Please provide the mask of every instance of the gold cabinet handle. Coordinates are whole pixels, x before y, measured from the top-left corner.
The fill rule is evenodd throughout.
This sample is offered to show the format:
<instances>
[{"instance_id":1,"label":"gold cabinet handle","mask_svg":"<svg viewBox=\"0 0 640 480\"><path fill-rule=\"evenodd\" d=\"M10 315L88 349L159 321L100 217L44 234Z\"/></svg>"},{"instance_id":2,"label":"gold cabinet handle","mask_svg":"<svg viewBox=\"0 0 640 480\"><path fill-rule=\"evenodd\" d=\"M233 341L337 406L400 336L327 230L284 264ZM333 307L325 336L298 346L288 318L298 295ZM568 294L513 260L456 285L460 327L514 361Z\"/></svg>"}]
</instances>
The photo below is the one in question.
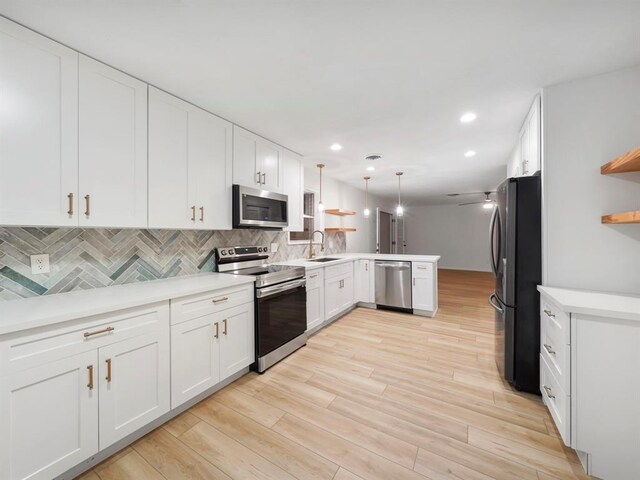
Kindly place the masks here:
<instances>
[{"instance_id":1,"label":"gold cabinet handle","mask_svg":"<svg viewBox=\"0 0 640 480\"><path fill-rule=\"evenodd\" d=\"M73 201L74 195L73 193L69 193L67 196L68 200L68 210L67 212L69 216L73 216L74 212L73 205Z\"/></svg>"},{"instance_id":2,"label":"gold cabinet handle","mask_svg":"<svg viewBox=\"0 0 640 480\"><path fill-rule=\"evenodd\" d=\"M215 334L214 332L214 338L219 338L219 322L215 322L214 325Z\"/></svg>"},{"instance_id":3,"label":"gold cabinet handle","mask_svg":"<svg viewBox=\"0 0 640 480\"><path fill-rule=\"evenodd\" d=\"M259 172L256 172L257 178L256 184L257 182L257 184L261 184L261 172L257 171Z\"/></svg>"},{"instance_id":4,"label":"gold cabinet handle","mask_svg":"<svg viewBox=\"0 0 640 480\"><path fill-rule=\"evenodd\" d=\"M227 335L227 319L224 319L223 322L223 334L226 335Z\"/></svg>"},{"instance_id":5,"label":"gold cabinet handle","mask_svg":"<svg viewBox=\"0 0 640 480\"><path fill-rule=\"evenodd\" d=\"M416 284L416 279L417 278L413 277L413 286L417 285Z\"/></svg>"},{"instance_id":6,"label":"gold cabinet handle","mask_svg":"<svg viewBox=\"0 0 640 480\"><path fill-rule=\"evenodd\" d=\"M555 320L555 314L553 314L550 310L546 309L544 310L543 310L546 315L551 318L554 318Z\"/></svg>"},{"instance_id":7,"label":"gold cabinet handle","mask_svg":"<svg viewBox=\"0 0 640 480\"><path fill-rule=\"evenodd\" d=\"M200 221L203 222L204 222L204 208L202 205L199 210L200 210Z\"/></svg>"},{"instance_id":8,"label":"gold cabinet handle","mask_svg":"<svg viewBox=\"0 0 640 480\"><path fill-rule=\"evenodd\" d=\"M317 274L312 274L314 275L310 275L309 279L310 277L310 279L315 278L319 275Z\"/></svg>"},{"instance_id":9,"label":"gold cabinet handle","mask_svg":"<svg viewBox=\"0 0 640 480\"><path fill-rule=\"evenodd\" d=\"M262 185L265 185L266 183L266 173L263 173L261 174L262 178Z\"/></svg>"},{"instance_id":10,"label":"gold cabinet handle","mask_svg":"<svg viewBox=\"0 0 640 480\"><path fill-rule=\"evenodd\" d=\"M89 217L91 212L90 209L90 195L88 194L84 196L85 200L85 204L86 206L85 212L85 216Z\"/></svg>"},{"instance_id":11,"label":"gold cabinet handle","mask_svg":"<svg viewBox=\"0 0 640 480\"><path fill-rule=\"evenodd\" d=\"M87 338L92 336L97 335L104 333L108 333L109 332L114 331L114 327L107 327L105 328L97 331L91 332L86 332L84 333L84 337Z\"/></svg>"},{"instance_id":12,"label":"gold cabinet handle","mask_svg":"<svg viewBox=\"0 0 640 480\"><path fill-rule=\"evenodd\" d=\"M89 379L87 386L89 390L93 390L94 386L93 375L93 369L94 369L93 365L92 365L87 366L87 367Z\"/></svg>"},{"instance_id":13,"label":"gold cabinet handle","mask_svg":"<svg viewBox=\"0 0 640 480\"><path fill-rule=\"evenodd\" d=\"M556 353L551 346L547 344L543 344L544 348L546 349L549 354L553 355L557 354Z\"/></svg>"},{"instance_id":14,"label":"gold cabinet handle","mask_svg":"<svg viewBox=\"0 0 640 480\"><path fill-rule=\"evenodd\" d=\"M217 299L213 299L212 302L215 304L221 303L225 302L229 300L229 297L225 297L227 296Z\"/></svg>"},{"instance_id":15,"label":"gold cabinet handle","mask_svg":"<svg viewBox=\"0 0 640 480\"><path fill-rule=\"evenodd\" d=\"M552 395L552 389L549 387L545 385L543 387L547 395L550 399L554 399L556 398L555 395Z\"/></svg>"},{"instance_id":16,"label":"gold cabinet handle","mask_svg":"<svg viewBox=\"0 0 640 480\"><path fill-rule=\"evenodd\" d=\"M107 382L111 382L112 378L112 361L110 358L106 360L107 368L107 374L105 378Z\"/></svg>"},{"instance_id":17,"label":"gold cabinet handle","mask_svg":"<svg viewBox=\"0 0 640 480\"><path fill-rule=\"evenodd\" d=\"M192 213L191 221L194 221L195 223L196 217L196 206L193 206L191 207Z\"/></svg>"}]
</instances>

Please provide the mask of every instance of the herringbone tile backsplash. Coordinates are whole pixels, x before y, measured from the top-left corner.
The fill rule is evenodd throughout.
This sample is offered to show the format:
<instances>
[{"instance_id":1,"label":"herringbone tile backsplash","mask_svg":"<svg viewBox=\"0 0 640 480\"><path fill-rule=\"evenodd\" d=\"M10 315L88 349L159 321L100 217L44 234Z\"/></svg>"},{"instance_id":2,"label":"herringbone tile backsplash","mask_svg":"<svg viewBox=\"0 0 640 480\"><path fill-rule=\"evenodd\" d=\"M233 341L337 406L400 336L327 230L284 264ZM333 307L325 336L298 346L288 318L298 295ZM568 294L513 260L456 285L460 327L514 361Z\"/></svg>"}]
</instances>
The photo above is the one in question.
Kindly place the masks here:
<instances>
[{"instance_id":1,"label":"herringbone tile backsplash","mask_svg":"<svg viewBox=\"0 0 640 480\"><path fill-rule=\"evenodd\" d=\"M288 245L288 233L256 230L202 231L55 228L32 228L0 227L0 301L85 289L192 274L214 270L213 248L220 246L269 245L276 242L279 246L277 253L271 254L270 261L274 262L304 257L308 251L308 245ZM30 265L30 254L50 254L51 270L49 274L32 275ZM327 234L326 253L341 253L346 251L346 234Z\"/></svg>"}]
</instances>

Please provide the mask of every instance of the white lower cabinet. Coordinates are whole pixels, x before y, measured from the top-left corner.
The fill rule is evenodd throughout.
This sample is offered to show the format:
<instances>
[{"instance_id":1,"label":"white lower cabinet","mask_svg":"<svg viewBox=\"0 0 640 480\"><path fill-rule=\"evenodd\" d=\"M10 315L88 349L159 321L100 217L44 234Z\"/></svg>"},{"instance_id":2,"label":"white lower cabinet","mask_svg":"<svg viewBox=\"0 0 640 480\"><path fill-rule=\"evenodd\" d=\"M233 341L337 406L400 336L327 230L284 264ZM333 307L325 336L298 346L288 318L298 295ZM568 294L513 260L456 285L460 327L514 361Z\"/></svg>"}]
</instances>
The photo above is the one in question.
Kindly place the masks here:
<instances>
[{"instance_id":1,"label":"white lower cabinet","mask_svg":"<svg viewBox=\"0 0 640 480\"><path fill-rule=\"evenodd\" d=\"M434 316L437 309L436 303L437 295L437 280L434 275L437 275L437 269L435 263L425 262L412 262L412 306L414 313Z\"/></svg>"},{"instance_id":2,"label":"white lower cabinet","mask_svg":"<svg viewBox=\"0 0 640 480\"><path fill-rule=\"evenodd\" d=\"M367 260L361 259L354 262L355 293L354 292L356 302L370 303L375 303L375 264L373 260Z\"/></svg>"},{"instance_id":3,"label":"white lower cabinet","mask_svg":"<svg viewBox=\"0 0 640 480\"><path fill-rule=\"evenodd\" d=\"M171 333L171 372L172 408L175 408L208 389L252 364L255 360L254 317L254 305L252 301L245 304L212 313L201 314L202 310L193 310L196 317L172 326ZM176 300L177 305L192 303L192 299ZM174 312L179 308L174 305Z\"/></svg>"},{"instance_id":4,"label":"white lower cabinet","mask_svg":"<svg viewBox=\"0 0 640 480\"><path fill-rule=\"evenodd\" d=\"M97 350L91 350L4 377L0 379L0 478L4 480L25 479L50 479L68 470L98 451L98 399L97 376Z\"/></svg>"},{"instance_id":5,"label":"white lower cabinet","mask_svg":"<svg viewBox=\"0 0 640 480\"><path fill-rule=\"evenodd\" d=\"M308 331L320 325L324 320L325 300L324 269L320 268L308 272L306 278L307 308L307 329Z\"/></svg>"},{"instance_id":6,"label":"white lower cabinet","mask_svg":"<svg viewBox=\"0 0 640 480\"><path fill-rule=\"evenodd\" d=\"M329 319L350 308L354 302L353 261L325 268L325 318Z\"/></svg>"},{"instance_id":7,"label":"white lower cabinet","mask_svg":"<svg viewBox=\"0 0 640 480\"><path fill-rule=\"evenodd\" d=\"M100 448L103 449L132 433L169 411L170 405L169 330L165 329L161 332L134 338L107 346L99 349L99 364L98 373L100 408Z\"/></svg>"}]
</instances>

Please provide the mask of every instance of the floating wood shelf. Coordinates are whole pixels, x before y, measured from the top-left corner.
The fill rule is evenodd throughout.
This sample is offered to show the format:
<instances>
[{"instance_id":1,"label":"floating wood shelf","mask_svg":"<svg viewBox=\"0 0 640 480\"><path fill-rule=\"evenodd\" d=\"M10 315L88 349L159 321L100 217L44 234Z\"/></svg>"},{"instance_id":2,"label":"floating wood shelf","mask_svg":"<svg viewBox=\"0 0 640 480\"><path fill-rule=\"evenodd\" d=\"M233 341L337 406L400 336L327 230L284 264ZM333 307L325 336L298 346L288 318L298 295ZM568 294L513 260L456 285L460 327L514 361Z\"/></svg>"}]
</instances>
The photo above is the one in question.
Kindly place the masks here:
<instances>
[{"instance_id":1,"label":"floating wood shelf","mask_svg":"<svg viewBox=\"0 0 640 480\"><path fill-rule=\"evenodd\" d=\"M354 211L338 209L327 209L324 211L328 214L343 216L356 215L356 212Z\"/></svg>"},{"instance_id":2,"label":"floating wood shelf","mask_svg":"<svg viewBox=\"0 0 640 480\"><path fill-rule=\"evenodd\" d=\"M640 147L639 147L624 154L611 161L606 164L601 166L601 174L609 174L633 172L640 172Z\"/></svg>"},{"instance_id":3,"label":"floating wood shelf","mask_svg":"<svg viewBox=\"0 0 640 480\"><path fill-rule=\"evenodd\" d=\"M601 216L601 222L604 224L625 224L640 223L640 210L635 211L623 212L607 215Z\"/></svg>"},{"instance_id":4,"label":"floating wood shelf","mask_svg":"<svg viewBox=\"0 0 640 480\"><path fill-rule=\"evenodd\" d=\"M328 233L339 233L356 232L356 228L336 227L333 227L329 228L325 228L325 232Z\"/></svg>"}]
</instances>

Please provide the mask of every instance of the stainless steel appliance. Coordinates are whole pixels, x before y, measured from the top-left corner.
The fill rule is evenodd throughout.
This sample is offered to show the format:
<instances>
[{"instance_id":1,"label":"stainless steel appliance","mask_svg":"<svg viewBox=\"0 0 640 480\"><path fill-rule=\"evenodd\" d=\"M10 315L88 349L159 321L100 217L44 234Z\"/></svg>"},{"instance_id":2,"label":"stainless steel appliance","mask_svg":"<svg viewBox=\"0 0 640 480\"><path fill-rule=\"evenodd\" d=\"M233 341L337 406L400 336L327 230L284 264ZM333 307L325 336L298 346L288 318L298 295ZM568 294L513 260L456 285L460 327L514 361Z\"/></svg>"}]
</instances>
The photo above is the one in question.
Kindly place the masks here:
<instances>
[{"instance_id":1,"label":"stainless steel appliance","mask_svg":"<svg viewBox=\"0 0 640 480\"><path fill-rule=\"evenodd\" d=\"M253 368L261 373L305 344L307 339L306 292L305 267L267 265L269 251L267 246L249 246L247 247L229 247L217 248L215 252L218 272L225 273L255 276L255 336L256 362Z\"/></svg>"},{"instance_id":2,"label":"stainless steel appliance","mask_svg":"<svg viewBox=\"0 0 640 480\"><path fill-rule=\"evenodd\" d=\"M397 309L412 310L411 262L399 261L375 261L375 301L378 306L389 307Z\"/></svg>"},{"instance_id":3,"label":"stainless steel appliance","mask_svg":"<svg viewBox=\"0 0 640 480\"><path fill-rule=\"evenodd\" d=\"M287 195L280 194L264 190L246 187L238 185L233 185L232 190L232 212L233 228L251 228L274 229L281 229L288 226L288 210L287 203L288 199Z\"/></svg>"},{"instance_id":4,"label":"stainless steel appliance","mask_svg":"<svg viewBox=\"0 0 640 480\"><path fill-rule=\"evenodd\" d=\"M490 224L490 257L493 273L496 279L495 290L489 297L489 302L495 310L495 356L498 368L506 380L519 390L539 394L539 359L540 339L539 294L536 287L541 283L541 196L540 175L506 179L497 189L497 202Z\"/></svg>"}]
</instances>

